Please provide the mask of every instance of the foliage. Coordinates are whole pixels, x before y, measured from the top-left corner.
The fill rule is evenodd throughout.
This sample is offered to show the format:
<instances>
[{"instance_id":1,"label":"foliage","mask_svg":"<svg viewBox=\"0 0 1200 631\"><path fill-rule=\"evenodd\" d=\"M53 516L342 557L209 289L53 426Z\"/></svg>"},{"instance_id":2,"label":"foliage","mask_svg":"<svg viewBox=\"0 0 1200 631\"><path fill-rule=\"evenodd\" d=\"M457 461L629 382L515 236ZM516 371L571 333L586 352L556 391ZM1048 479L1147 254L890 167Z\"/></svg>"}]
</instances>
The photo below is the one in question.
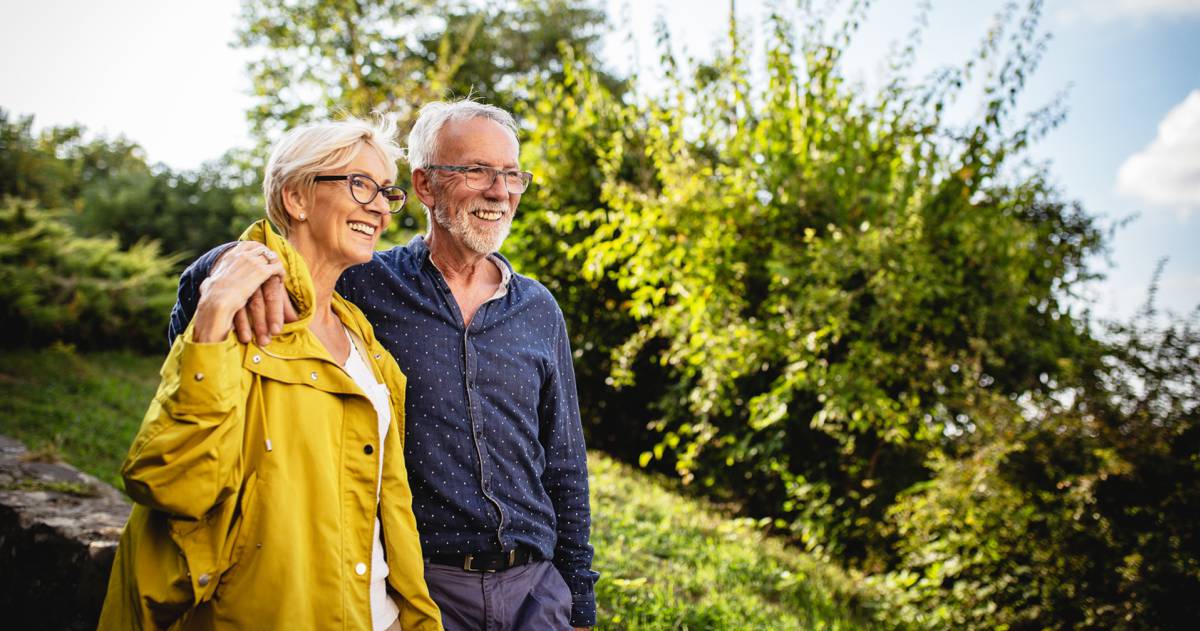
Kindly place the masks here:
<instances>
[{"instance_id":1,"label":"foliage","mask_svg":"<svg viewBox=\"0 0 1200 631\"><path fill-rule=\"evenodd\" d=\"M559 41L566 41L584 51L596 45L605 18L603 11L583 3L558 0L551 2L511 1L485 4L451 0L305 0L297 3L278 0L247 0L243 5L238 45L262 51L262 56L249 64L258 103L248 114L262 139L302 122L329 117L341 109L362 115L377 108L398 115L406 129L422 103L452 95L475 94L498 104L512 106L514 82L527 75L556 70Z\"/></svg>"},{"instance_id":2,"label":"foliage","mask_svg":"<svg viewBox=\"0 0 1200 631\"><path fill-rule=\"evenodd\" d=\"M933 628L980 628L984 627L1122 629L1181 628L1200 615L1194 595L1200 592L1200 565L1194 516L1200 507L1200 344L1196 324L1184 322L1158 328L1138 323L1109 325L1107 345L1098 349L1081 383L1040 401L1025 400L1022 407L1038 409L1036 416L1011 406L997 433L965 459L938 461L932 481L910 489L891 511L890 519L900 534L900 568L882 580L907 590L889 590L903 600L893 605L906 619Z\"/></svg>"},{"instance_id":3,"label":"foliage","mask_svg":"<svg viewBox=\"0 0 1200 631\"><path fill-rule=\"evenodd\" d=\"M248 157L234 150L194 171L176 171L161 165L149 167L139 146L125 139L90 138L81 126L50 127L34 135L31 115L9 121L7 113L0 109L0 194L38 201L40 207L70 210L61 216L84 236L115 237L124 249L141 240L158 240L167 250L196 256L214 245L235 238L248 223L262 215L260 169L254 167Z\"/></svg>"},{"instance_id":4,"label":"foliage","mask_svg":"<svg viewBox=\"0 0 1200 631\"><path fill-rule=\"evenodd\" d=\"M1035 2L1024 16L1002 15L973 60L913 86L898 76L878 95L867 99L838 76L837 61L852 31L852 21L826 38L818 24L797 44L783 19L775 19L763 90L750 88L751 69L734 39L731 53L683 80L669 62L667 97L622 102L590 79L586 63L569 63L562 83L539 86L525 120L534 120L525 155L549 185L527 194L515 250L564 301L581 356L581 388L631 416L600 412L590 429L645 448L641 462L670 461L681 475L774 520L814 549L845 553L879 574L872 580L890 600L877 621L940 628L1147 628L1176 626L1197 616L1189 596L1198 586L1194 527L1186 511L1196 509L1196 347L1186 330L1148 336L1124 327L1099 341L1067 305L1088 275L1084 260L1101 249L1101 234L1080 206L1062 201L1037 170L1011 166L1013 156L1062 117L1054 104L1016 125L1010 111L1041 50ZM983 114L962 128L943 119L963 84L982 83ZM647 445L637 408L646 395L659 397L658 445ZM594 378L610 366L613 380L635 381L641 391L609 396ZM978 77L986 58L1002 61ZM594 358L612 348L612 364Z\"/></svg>"},{"instance_id":5,"label":"foliage","mask_svg":"<svg viewBox=\"0 0 1200 631\"><path fill-rule=\"evenodd\" d=\"M114 348L154 349L163 347L165 316L173 305L176 282L171 273L179 259L161 255L155 242L139 242L123 251L115 239L80 237L63 220L63 212L40 209L34 202L7 198L0 207L0 345L7 348L61 341L89 348Z\"/></svg>"},{"instance_id":6,"label":"foliage","mask_svg":"<svg viewBox=\"0 0 1200 631\"><path fill-rule=\"evenodd\" d=\"M563 54L594 59L603 34L607 31L606 16L602 3L574 0L555 0L549 1L516 0L481 8L476 2L449 3L443 14L445 26L423 36L415 53L431 68L445 58L448 42L469 42L469 48L464 49L448 86L448 94L465 95L477 94L488 102L511 111L527 102L526 80L536 78L553 83L563 80ZM608 90L620 90L621 85L616 78L603 71L596 71L597 80Z\"/></svg>"},{"instance_id":7,"label":"foliage","mask_svg":"<svg viewBox=\"0 0 1200 631\"><path fill-rule=\"evenodd\" d=\"M640 473L597 452L589 455L594 521L595 568L602 574L597 587L600 629L846 629L875 628L866 618L879 607L879 590L863 588L857 578L764 534L753 520L728 518L709 504L682 496L669 482ZM157 368L162 358L116 353L81 353L59 346L41 351L0 351L0 433L17 437L34 450L51 445L72 464L119 487L119 467L158 382Z\"/></svg>"},{"instance_id":8,"label":"foliage","mask_svg":"<svg viewBox=\"0 0 1200 631\"><path fill-rule=\"evenodd\" d=\"M73 222L84 234L116 236L125 248L140 240L153 239L172 251L190 258L201 254L216 244L235 239L248 224L263 216L260 171L245 169L229 154L220 160L208 163L194 171L175 171L163 167L151 173L131 173L102 179L84 188L81 201L82 209Z\"/></svg>"},{"instance_id":9,"label":"foliage","mask_svg":"<svg viewBox=\"0 0 1200 631\"><path fill-rule=\"evenodd\" d=\"M896 494L927 476L926 459L984 420L972 417L973 402L992 393L1024 393L1073 370L1057 358L1074 356L1087 331L1061 302L1087 276L1082 261L1099 246L1099 234L1082 210L1060 201L1036 173L1005 183L1004 161L1058 119L1053 107L1008 132L1014 99L1040 53L1036 3L1008 40L1011 50L1000 65L982 77L985 107L980 119L958 130L943 122L942 114L984 60L999 54L1005 17L965 67L911 86L899 75L873 98L841 79L838 63L858 15L830 33L819 19L798 39L783 16L773 19L762 90L750 88L751 64L731 28L731 52L685 79L668 64L668 94L624 106L616 135L608 125L578 131L597 144L604 210L579 209L568 223L589 228L567 253L581 261L585 278L610 280L630 297L622 306L643 324L615 352L615 380L633 382L637 362L652 356L674 383L660 401L659 444L642 458L669 458L684 479L735 492L751 511L775 515L808 545L886 561L886 540L878 526ZM571 98L587 103L591 92L568 86ZM651 174L627 166L632 154Z\"/></svg>"},{"instance_id":10,"label":"foliage","mask_svg":"<svg viewBox=\"0 0 1200 631\"><path fill-rule=\"evenodd\" d=\"M528 127L522 147L522 164L536 174L535 183L522 198L519 214L504 250L518 270L536 277L550 289L563 311L574 351L579 398L589 445L632 462L654 435L646 430L647 406L661 394L661 383L651 376L655 365L640 365L644 379L620 393L612 386L612 350L636 331L636 322L622 307L629 299L611 278L585 276L577 258L569 254L604 221L609 209L601 197L604 175L600 167L611 147L609 139L625 127L624 112L615 93L606 87L604 78L585 66L566 46L562 52L565 64L561 81L537 80L525 88L532 98L517 111ZM636 177L637 161L629 160L625 166L630 177Z\"/></svg>"},{"instance_id":11,"label":"foliage","mask_svg":"<svg viewBox=\"0 0 1200 631\"><path fill-rule=\"evenodd\" d=\"M148 173L141 147L123 138L112 139L98 138L85 141L85 130L79 126L52 127L36 135L32 132L33 116L24 116L11 120L8 112L0 107L0 198L11 196L38 201L44 208L71 208L88 185L108 177Z\"/></svg>"}]
</instances>

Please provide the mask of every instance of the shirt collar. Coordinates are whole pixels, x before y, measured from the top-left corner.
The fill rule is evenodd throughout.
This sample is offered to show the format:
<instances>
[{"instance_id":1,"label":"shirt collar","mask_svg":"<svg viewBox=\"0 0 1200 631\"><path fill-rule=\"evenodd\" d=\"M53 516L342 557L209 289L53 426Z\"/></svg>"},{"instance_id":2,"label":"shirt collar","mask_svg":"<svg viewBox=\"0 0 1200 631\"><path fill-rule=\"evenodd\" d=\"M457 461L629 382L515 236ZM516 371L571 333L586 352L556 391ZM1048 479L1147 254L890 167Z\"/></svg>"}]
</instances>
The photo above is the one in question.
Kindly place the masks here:
<instances>
[{"instance_id":1,"label":"shirt collar","mask_svg":"<svg viewBox=\"0 0 1200 631\"><path fill-rule=\"evenodd\" d=\"M493 300L507 295L509 286L513 273L510 263L501 255L497 253L491 253L486 258L498 268L501 274L501 281L496 291L488 300ZM420 260L426 261L444 277L444 273L432 259L430 250L423 235L417 234L410 240L409 247L418 254Z\"/></svg>"}]
</instances>

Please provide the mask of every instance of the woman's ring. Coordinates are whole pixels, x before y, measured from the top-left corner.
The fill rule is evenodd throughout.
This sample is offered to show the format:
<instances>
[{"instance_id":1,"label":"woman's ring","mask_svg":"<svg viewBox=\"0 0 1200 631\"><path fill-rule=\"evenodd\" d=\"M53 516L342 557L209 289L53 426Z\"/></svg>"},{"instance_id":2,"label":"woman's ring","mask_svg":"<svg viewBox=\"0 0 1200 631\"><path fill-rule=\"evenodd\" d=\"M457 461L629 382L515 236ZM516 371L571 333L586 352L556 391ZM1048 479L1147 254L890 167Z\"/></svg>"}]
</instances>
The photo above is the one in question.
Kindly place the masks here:
<instances>
[{"instance_id":1,"label":"woman's ring","mask_svg":"<svg viewBox=\"0 0 1200 631\"><path fill-rule=\"evenodd\" d=\"M259 252L264 258L268 264L272 263L276 260L277 256L273 251L269 250L264 250Z\"/></svg>"}]
</instances>

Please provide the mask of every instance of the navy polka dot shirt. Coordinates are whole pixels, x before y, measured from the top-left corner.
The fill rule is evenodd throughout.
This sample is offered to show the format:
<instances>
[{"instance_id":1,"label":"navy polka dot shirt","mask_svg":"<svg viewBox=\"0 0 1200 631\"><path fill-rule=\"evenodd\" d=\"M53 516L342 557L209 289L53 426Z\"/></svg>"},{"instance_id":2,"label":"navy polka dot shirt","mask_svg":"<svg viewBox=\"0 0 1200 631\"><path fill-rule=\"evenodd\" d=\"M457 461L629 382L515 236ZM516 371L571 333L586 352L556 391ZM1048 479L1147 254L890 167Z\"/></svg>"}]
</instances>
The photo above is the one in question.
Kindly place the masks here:
<instances>
[{"instance_id":1,"label":"navy polka dot shirt","mask_svg":"<svg viewBox=\"0 0 1200 631\"><path fill-rule=\"evenodd\" d=\"M406 245L375 253L371 262L348 269L337 284L338 292L361 308L407 377L405 451L416 519L425 555L451 555L529 547L556 565L573 594L572 625L595 625L594 583L598 575L590 569L593 553L589 541L590 515L586 461L570 348L563 315L549 291L538 282L515 273L508 275L507 288L480 308L467 328L444 277L431 262L425 240L419 235ZM199 298L199 285L226 245L208 252L184 272L170 325L170 340L184 331ZM511 270L509 262L495 254L495 261Z\"/></svg>"}]
</instances>

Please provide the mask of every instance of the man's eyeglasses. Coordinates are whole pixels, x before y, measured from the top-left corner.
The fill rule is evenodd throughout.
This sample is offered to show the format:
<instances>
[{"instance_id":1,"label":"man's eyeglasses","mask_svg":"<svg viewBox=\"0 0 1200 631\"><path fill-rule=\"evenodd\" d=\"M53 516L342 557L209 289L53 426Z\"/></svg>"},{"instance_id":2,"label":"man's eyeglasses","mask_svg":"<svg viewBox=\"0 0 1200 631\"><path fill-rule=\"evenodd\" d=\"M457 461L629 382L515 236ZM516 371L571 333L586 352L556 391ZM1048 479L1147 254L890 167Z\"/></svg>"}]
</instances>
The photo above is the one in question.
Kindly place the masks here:
<instances>
[{"instance_id":1,"label":"man's eyeglasses","mask_svg":"<svg viewBox=\"0 0 1200 631\"><path fill-rule=\"evenodd\" d=\"M427 165L424 169L436 169L461 173L468 188L478 191L490 190L498 176L503 175L505 185L509 194L521 194L525 192L531 182L533 177L532 173L524 171L509 171L483 166Z\"/></svg>"},{"instance_id":2,"label":"man's eyeglasses","mask_svg":"<svg viewBox=\"0 0 1200 631\"><path fill-rule=\"evenodd\" d=\"M378 195L382 195L387 204L390 214L399 213L403 209L407 196L405 191L397 186L380 186L370 177L360 174L352 174L350 175L331 175L315 176L314 181L318 182L347 180L351 197L358 203L364 205L370 204Z\"/></svg>"}]
</instances>

